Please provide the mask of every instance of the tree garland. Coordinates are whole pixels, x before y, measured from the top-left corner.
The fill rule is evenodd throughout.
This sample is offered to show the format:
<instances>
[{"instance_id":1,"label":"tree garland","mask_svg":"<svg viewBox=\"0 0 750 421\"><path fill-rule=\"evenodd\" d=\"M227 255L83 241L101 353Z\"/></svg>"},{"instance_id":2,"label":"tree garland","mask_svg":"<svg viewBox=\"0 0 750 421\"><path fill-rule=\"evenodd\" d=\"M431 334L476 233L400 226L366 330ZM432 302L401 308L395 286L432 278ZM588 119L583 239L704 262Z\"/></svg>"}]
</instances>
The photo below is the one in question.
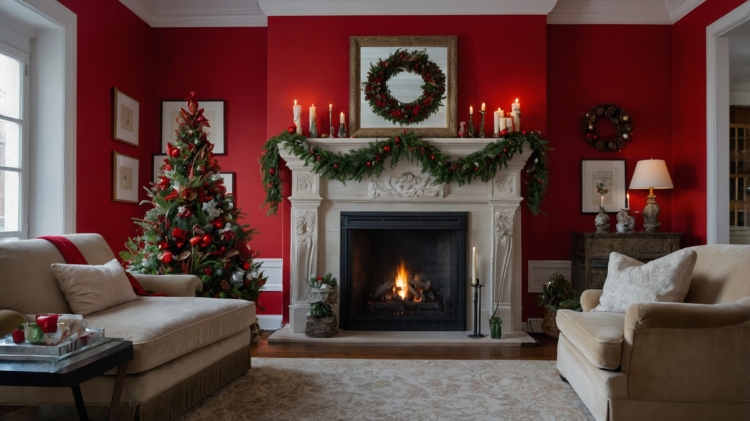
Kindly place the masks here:
<instances>
[{"instance_id":1,"label":"tree garland","mask_svg":"<svg viewBox=\"0 0 750 421\"><path fill-rule=\"evenodd\" d=\"M484 182L492 180L498 170L504 169L515 155L522 154L525 145L531 149L530 164L526 171L532 176L526 187L525 198L532 213L538 215L548 183L547 158L547 140L538 132L509 132L503 129L499 139L489 144L482 149L463 158L455 159L445 154L429 141L418 138L416 133L404 131L402 135L376 141L347 153L334 153L308 143L305 137L296 134L293 126L286 131L266 141L260 161L262 181L267 196L262 206L270 205L267 215L275 214L282 199L282 184L279 171L279 147L283 148L304 161L306 166L313 164L313 172L322 176L343 182L352 180L361 181L364 177L379 176L385 168L387 160L390 168L395 167L402 158L410 162L418 162L422 167L422 173L427 173L434 177L434 184L457 182L460 186L478 178Z\"/></svg>"},{"instance_id":2,"label":"tree garland","mask_svg":"<svg viewBox=\"0 0 750 421\"><path fill-rule=\"evenodd\" d=\"M582 116L582 128L587 142L598 149L604 151L619 151L628 143L632 141L632 137L633 125L629 116L623 108L620 108L607 103L595 106L587 113ZM615 128L616 133L614 139L605 139L600 136L596 127L598 119L605 117L609 117Z\"/></svg>"},{"instance_id":3,"label":"tree garland","mask_svg":"<svg viewBox=\"0 0 750 421\"><path fill-rule=\"evenodd\" d=\"M437 111L441 105L445 89L446 78L443 72L434 62L430 61L426 52L416 50L409 52L398 48L393 54L386 59L371 65L364 88L365 97L374 113L389 121L402 125L422 122ZM387 80L403 71L411 72L421 76L425 83L421 87L423 91L422 95L414 101L404 104L393 97L387 85Z\"/></svg>"}]
</instances>

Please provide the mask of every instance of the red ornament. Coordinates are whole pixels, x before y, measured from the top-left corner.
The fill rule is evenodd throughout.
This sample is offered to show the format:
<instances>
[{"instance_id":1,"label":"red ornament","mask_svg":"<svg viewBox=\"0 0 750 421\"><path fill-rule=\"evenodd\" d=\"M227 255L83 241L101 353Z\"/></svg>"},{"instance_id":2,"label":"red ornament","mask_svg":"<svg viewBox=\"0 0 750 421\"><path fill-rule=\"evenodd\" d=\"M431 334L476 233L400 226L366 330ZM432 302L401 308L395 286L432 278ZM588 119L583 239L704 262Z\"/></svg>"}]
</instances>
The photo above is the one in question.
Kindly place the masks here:
<instances>
[{"instance_id":1,"label":"red ornament","mask_svg":"<svg viewBox=\"0 0 750 421\"><path fill-rule=\"evenodd\" d=\"M317 276L317 281L322 281L322 276Z\"/></svg>"},{"instance_id":2,"label":"red ornament","mask_svg":"<svg viewBox=\"0 0 750 421\"><path fill-rule=\"evenodd\" d=\"M475 166L474 169L474 170L476 173L479 169L479 167Z\"/></svg>"},{"instance_id":3,"label":"red ornament","mask_svg":"<svg viewBox=\"0 0 750 421\"><path fill-rule=\"evenodd\" d=\"M380 161L381 158L380 155L375 155L375 159L376 161Z\"/></svg>"},{"instance_id":4,"label":"red ornament","mask_svg":"<svg viewBox=\"0 0 750 421\"><path fill-rule=\"evenodd\" d=\"M199 236L193 236L189 241L192 247L196 246L201 240L201 237Z\"/></svg>"},{"instance_id":5,"label":"red ornament","mask_svg":"<svg viewBox=\"0 0 750 421\"><path fill-rule=\"evenodd\" d=\"M435 159L434 155L430 155L431 160L435 160Z\"/></svg>"},{"instance_id":6,"label":"red ornament","mask_svg":"<svg viewBox=\"0 0 750 421\"><path fill-rule=\"evenodd\" d=\"M340 168L339 167L339 164L333 164L333 168L336 169Z\"/></svg>"},{"instance_id":7,"label":"red ornament","mask_svg":"<svg viewBox=\"0 0 750 421\"><path fill-rule=\"evenodd\" d=\"M372 162L371 161L367 161L366 164L367 167L371 167L372 166Z\"/></svg>"},{"instance_id":8,"label":"red ornament","mask_svg":"<svg viewBox=\"0 0 750 421\"><path fill-rule=\"evenodd\" d=\"M384 150L385 152L389 152L391 151L391 147L389 145L385 145L387 146L384 146Z\"/></svg>"},{"instance_id":9,"label":"red ornament","mask_svg":"<svg viewBox=\"0 0 750 421\"><path fill-rule=\"evenodd\" d=\"M507 128L505 129L504 129L499 133L504 136L508 134L509 132Z\"/></svg>"},{"instance_id":10,"label":"red ornament","mask_svg":"<svg viewBox=\"0 0 750 421\"><path fill-rule=\"evenodd\" d=\"M173 254L171 253L172 252L166 251L159 256L159 258L163 263L168 264L173 260Z\"/></svg>"},{"instance_id":11,"label":"red ornament","mask_svg":"<svg viewBox=\"0 0 750 421\"><path fill-rule=\"evenodd\" d=\"M204 274L210 276L212 271L210 267L205 267L203 270Z\"/></svg>"},{"instance_id":12,"label":"red ornament","mask_svg":"<svg viewBox=\"0 0 750 421\"><path fill-rule=\"evenodd\" d=\"M244 262L242 266L245 271L249 270L251 266L249 262Z\"/></svg>"},{"instance_id":13,"label":"red ornament","mask_svg":"<svg viewBox=\"0 0 750 421\"><path fill-rule=\"evenodd\" d=\"M400 136L399 138L398 136L394 138L394 141L396 144L400 144L401 142Z\"/></svg>"},{"instance_id":14,"label":"red ornament","mask_svg":"<svg viewBox=\"0 0 750 421\"><path fill-rule=\"evenodd\" d=\"M24 330L19 329L17 329L12 332L13 343L14 342L15 344L19 344L25 341L25 334Z\"/></svg>"},{"instance_id":15,"label":"red ornament","mask_svg":"<svg viewBox=\"0 0 750 421\"><path fill-rule=\"evenodd\" d=\"M273 176L275 173L276 172L274 168L272 168L269 170L269 174Z\"/></svg>"},{"instance_id":16,"label":"red ornament","mask_svg":"<svg viewBox=\"0 0 750 421\"><path fill-rule=\"evenodd\" d=\"M224 224L222 220L221 219L217 219L212 222L214 223L212 223L215 228L222 228Z\"/></svg>"},{"instance_id":17,"label":"red ornament","mask_svg":"<svg viewBox=\"0 0 750 421\"><path fill-rule=\"evenodd\" d=\"M526 135L527 133L527 131L522 131L522 135Z\"/></svg>"},{"instance_id":18,"label":"red ornament","mask_svg":"<svg viewBox=\"0 0 750 421\"><path fill-rule=\"evenodd\" d=\"M290 134L294 134L296 131L296 125L292 125L288 127L287 132Z\"/></svg>"},{"instance_id":19,"label":"red ornament","mask_svg":"<svg viewBox=\"0 0 750 421\"><path fill-rule=\"evenodd\" d=\"M202 238L202 242L205 246L206 245L212 242L213 239L211 235L209 234L205 234Z\"/></svg>"},{"instance_id":20,"label":"red ornament","mask_svg":"<svg viewBox=\"0 0 750 421\"><path fill-rule=\"evenodd\" d=\"M321 156L319 155L316 156L316 161L320 161L321 160Z\"/></svg>"},{"instance_id":21,"label":"red ornament","mask_svg":"<svg viewBox=\"0 0 750 421\"><path fill-rule=\"evenodd\" d=\"M178 148L174 148L169 152L169 156L174 157L178 157L180 153L180 152Z\"/></svg>"}]
</instances>

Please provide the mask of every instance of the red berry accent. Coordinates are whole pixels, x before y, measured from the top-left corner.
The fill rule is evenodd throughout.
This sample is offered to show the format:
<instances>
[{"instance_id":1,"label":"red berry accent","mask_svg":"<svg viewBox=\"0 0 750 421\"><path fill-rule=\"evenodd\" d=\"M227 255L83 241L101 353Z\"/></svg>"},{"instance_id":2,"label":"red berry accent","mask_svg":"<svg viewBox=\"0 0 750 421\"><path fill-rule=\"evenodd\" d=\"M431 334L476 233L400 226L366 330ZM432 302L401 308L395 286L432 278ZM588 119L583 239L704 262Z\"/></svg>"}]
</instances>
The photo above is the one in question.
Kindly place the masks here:
<instances>
[{"instance_id":1,"label":"red berry accent","mask_svg":"<svg viewBox=\"0 0 750 421\"><path fill-rule=\"evenodd\" d=\"M291 125L287 130L289 134L294 134L296 131L296 127L295 125Z\"/></svg>"},{"instance_id":2,"label":"red berry accent","mask_svg":"<svg viewBox=\"0 0 750 421\"><path fill-rule=\"evenodd\" d=\"M317 276L317 280L320 281L322 280L322 276Z\"/></svg>"},{"instance_id":3,"label":"red berry accent","mask_svg":"<svg viewBox=\"0 0 750 421\"><path fill-rule=\"evenodd\" d=\"M384 145L384 150L385 152L389 152L391 151L391 147L387 145L385 147Z\"/></svg>"},{"instance_id":4,"label":"red berry accent","mask_svg":"<svg viewBox=\"0 0 750 421\"><path fill-rule=\"evenodd\" d=\"M312 155L316 154L315 153L314 149L310 149L310 154Z\"/></svg>"},{"instance_id":5,"label":"red berry accent","mask_svg":"<svg viewBox=\"0 0 750 421\"><path fill-rule=\"evenodd\" d=\"M522 134L525 135L527 134L527 131L523 131Z\"/></svg>"},{"instance_id":6,"label":"red berry accent","mask_svg":"<svg viewBox=\"0 0 750 421\"><path fill-rule=\"evenodd\" d=\"M503 153L507 153L507 149L505 149L504 148Z\"/></svg>"},{"instance_id":7,"label":"red berry accent","mask_svg":"<svg viewBox=\"0 0 750 421\"><path fill-rule=\"evenodd\" d=\"M398 136L394 138L394 141L396 144L400 144L401 142L400 136L399 138Z\"/></svg>"},{"instance_id":8,"label":"red berry accent","mask_svg":"<svg viewBox=\"0 0 750 421\"><path fill-rule=\"evenodd\" d=\"M333 167L334 169L338 169L339 168L339 164L334 164Z\"/></svg>"},{"instance_id":9,"label":"red berry accent","mask_svg":"<svg viewBox=\"0 0 750 421\"><path fill-rule=\"evenodd\" d=\"M202 237L202 241L204 244L205 245L210 244L213 239L211 235L210 234L206 234Z\"/></svg>"},{"instance_id":10,"label":"red berry accent","mask_svg":"<svg viewBox=\"0 0 750 421\"><path fill-rule=\"evenodd\" d=\"M317 155L316 158L317 161L320 161L321 160L321 156L319 155Z\"/></svg>"},{"instance_id":11,"label":"red berry accent","mask_svg":"<svg viewBox=\"0 0 750 421\"><path fill-rule=\"evenodd\" d=\"M272 168L269 170L269 174L272 175L274 175L276 171L274 170L276 169Z\"/></svg>"},{"instance_id":12,"label":"red berry accent","mask_svg":"<svg viewBox=\"0 0 750 421\"><path fill-rule=\"evenodd\" d=\"M210 276L212 271L210 267L205 267L203 270L203 271L205 275L209 275Z\"/></svg>"},{"instance_id":13,"label":"red berry accent","mask_svg":"<svg viewBox=\"0 0 750 421\"><path fill-rule=\"evenodd\" d=\"M251 266L249 262L244 262L242 266L243 268L243 270L249 270Z\"/></svg>"},{"instance_id":14,"label":"red berry accent","mask_svg":"<svg viewBox=\"0 0 750 421\"><path fill-rule=\"evenodd\" d=\"M375 155L375 159L376 161L380 161L381 158L380 155Z\"/></svg>"},{"instance_id":15,"label":"red berry accent","mask_svg":"<svg viewBox=\"0 0 750 421\"><path fill-rule=\"evenodd\" d=\"M475 165L474 170L475 172L479 170L479 167L476 167Z\"/></svg>"},{"instance_id":16,"label":"red berry accent","mask_svg":"<svg viewBox=\"0 0 750 421\"><path fill-rule=\"evenodd\" d=\"M435 159L434 155L430 155L431 160L435 160Z\"/></svg>"},{"instance_id":17,"label":"red berry accent","mask_svg":"<svg viewBox=\"0 0 750 421\"><path fill-rule=\"evenodd\" d=\"M371 161L367 161L366 164L367 167L371 167L372 166L372 162Z\"/></svg>"}]
</instances>

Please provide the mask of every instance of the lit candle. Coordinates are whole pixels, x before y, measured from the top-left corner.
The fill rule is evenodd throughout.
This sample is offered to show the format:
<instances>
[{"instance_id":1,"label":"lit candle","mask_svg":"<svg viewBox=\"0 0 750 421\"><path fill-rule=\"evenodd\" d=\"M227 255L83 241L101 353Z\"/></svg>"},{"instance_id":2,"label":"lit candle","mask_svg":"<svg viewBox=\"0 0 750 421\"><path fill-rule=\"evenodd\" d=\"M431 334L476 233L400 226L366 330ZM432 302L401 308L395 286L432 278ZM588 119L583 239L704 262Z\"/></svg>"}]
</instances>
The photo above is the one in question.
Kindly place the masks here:
<instances>
[{"instance_id":1,"label":"lit candle","mask_svg":"<svg viewBox=\"0 0 750 421\"><path fill-rule=\"evenodd\" d=\"M476 285L477 283L476 268L477 261L476 252L476 247L472 247L472 285Z\"/></svg>"},{"instance_id":2,"label":"lit candle","mask_svg":"<svg viewBox=\"0 0 750 421\"><path fill-rule=\"evenodd\" d=\"M332 110L332 104L329 104L329 114Z\"/></svg>"},{"instance_id":3,"label":"lit candle","mask_svg":"<svg viewBox=\"0 0 750 421\"><path fill-rule=\"evenodd\" d=\"M345 118L344 112L341 112L340 117L340 124L344 124Z\"/></svg>"},{"instance_id":4,"label":"lit candle","mask_svg":"<svg viewBox=\"0 0 750 421\"><path fill-rule=\"evenodd\" d=\"M482 103L481 110L483 111L487 110L486 109L485 103Z\"/></svg>"},{"instance_id":5,"label":"lit candle","mask_svg":"<svg viewBox=\"0 0 750 421\"><path fill-rule=\"evenodd\" d=\"M517 98L515 102L516 103L512 103L512 111L511 113L513 118L513 122L514 130L516 131L520 131L520 118L521 116L519 99Z\"/></svg>"},{"instance_id":6,"label":"lit candle","mask_svg":"<svg viewBox=\"0 0 750 421\"><path fill-rule=\"evenodd\" d=\"M473 114L473 106L470 106L470 114Z\"/></svg>"},{"instance_id":7,"label":"lit candle","mask_svg":"<svg viewBox=\"0 0 750 421\"><path fill-rule=\"evenodd\" d=\"M310 114L310 124L312 127L312 123L316 118L316 108L313 103L313 105L309 108Z\"/></svg>"},{"instance_id":8,"label":"lit candle","mask_svg":"<svg viewBox=\"0 0 750 421\"><path fill-rule=\"evenodd\" d=\"M629 193L626 194L626 199L625 208L628 209L629 209Z\"/></svg>"}]
</instances>

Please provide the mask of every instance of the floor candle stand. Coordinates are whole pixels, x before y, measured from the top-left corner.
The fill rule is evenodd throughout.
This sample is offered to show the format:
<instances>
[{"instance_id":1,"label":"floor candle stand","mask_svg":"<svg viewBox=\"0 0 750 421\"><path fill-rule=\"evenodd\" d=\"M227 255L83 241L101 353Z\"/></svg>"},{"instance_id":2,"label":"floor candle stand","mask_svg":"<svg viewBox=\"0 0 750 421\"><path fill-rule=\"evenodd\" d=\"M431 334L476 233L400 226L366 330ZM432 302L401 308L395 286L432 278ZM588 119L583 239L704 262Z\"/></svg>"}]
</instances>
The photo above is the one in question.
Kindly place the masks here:
<instances>
[{"instance_id":1,"label":"floor candle stand","mask_svg":"<svg viewBox=\"0 0 750 421\"><path fill-rule=\"evenodd\" d=\"M476 284L472 284L472 288L474 289L474 295L473 299L474 309L474 333L467 337L476 339L485 337L486 335L481 334L481 328L479 319L480 313L480 309L478 303L482 302L481 301L481 288L484 286L479 284L478 279Z\"/></svg>"}]
</instances>

